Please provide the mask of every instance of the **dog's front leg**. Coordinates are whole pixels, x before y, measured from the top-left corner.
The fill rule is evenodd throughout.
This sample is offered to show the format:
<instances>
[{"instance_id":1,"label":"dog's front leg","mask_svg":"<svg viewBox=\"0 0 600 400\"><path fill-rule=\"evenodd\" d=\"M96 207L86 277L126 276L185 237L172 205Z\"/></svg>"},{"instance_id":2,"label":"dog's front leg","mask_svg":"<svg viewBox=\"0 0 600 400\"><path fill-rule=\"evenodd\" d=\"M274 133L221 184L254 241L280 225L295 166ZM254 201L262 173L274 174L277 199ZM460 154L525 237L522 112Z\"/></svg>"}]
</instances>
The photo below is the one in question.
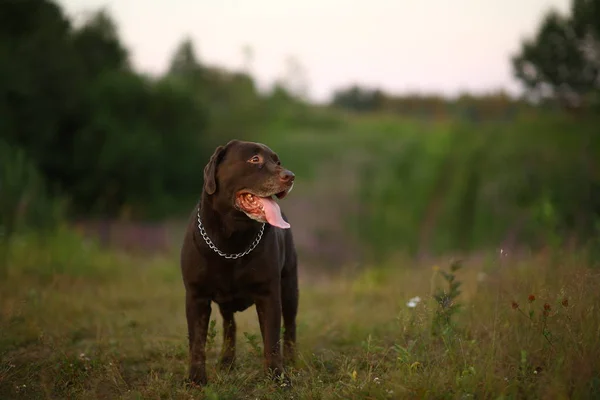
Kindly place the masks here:
<instances>
[{"instance_id":1,"label":"dog's front leg","mask_svg":"<svg viewBox=\"0 0 600 400\"><path fill-rule=\"evenodd\" d=\"M209 321L211 313L211 306L210 299L203 298L198 296L194 293L187 293L186 298L186 313L188 329L190 361L189 372L189 378L190 382L200 385L205 385L207 382L206 367L206 351L205 347Z\"/></svg>"},{"instance_id":2,"label":"dog's front leg","mask_svg":"<svg viewBox=\"0 0 600 400\"><path fill-rule=\"evenodd\" d=\"M280 341L281 323L281 306L280 287L278 283L277 285L271 285L268 291L255 299L256 308L263 338L265 365L269 372L275 375L273 377L279 377L283 372Z\"/></svg>"}]
</instances>

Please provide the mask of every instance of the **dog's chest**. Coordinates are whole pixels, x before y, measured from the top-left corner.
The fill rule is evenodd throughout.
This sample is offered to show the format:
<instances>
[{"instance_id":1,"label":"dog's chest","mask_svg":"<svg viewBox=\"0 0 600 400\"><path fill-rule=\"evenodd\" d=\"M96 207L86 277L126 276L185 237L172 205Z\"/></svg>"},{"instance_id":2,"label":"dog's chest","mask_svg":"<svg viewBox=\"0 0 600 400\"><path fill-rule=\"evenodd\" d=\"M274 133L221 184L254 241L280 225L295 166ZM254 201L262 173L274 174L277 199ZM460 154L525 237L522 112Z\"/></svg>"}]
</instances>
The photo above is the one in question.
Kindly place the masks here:
<instances>
[{"instance_id":1,"label":"dog's chest","mask_svg":"<svg viewBox=\"0 0 600 400\"><path fill-rule=\"evenodd\" d=\"M212 297L215 302L220 304L233 301L240 298L244 298L253 297L261 288L263 281L263 272L256 266L240 262L241 263L232 263L229 265L222 265L218 274L215 275L212 281Z\"/></svg>"}]
</instances>

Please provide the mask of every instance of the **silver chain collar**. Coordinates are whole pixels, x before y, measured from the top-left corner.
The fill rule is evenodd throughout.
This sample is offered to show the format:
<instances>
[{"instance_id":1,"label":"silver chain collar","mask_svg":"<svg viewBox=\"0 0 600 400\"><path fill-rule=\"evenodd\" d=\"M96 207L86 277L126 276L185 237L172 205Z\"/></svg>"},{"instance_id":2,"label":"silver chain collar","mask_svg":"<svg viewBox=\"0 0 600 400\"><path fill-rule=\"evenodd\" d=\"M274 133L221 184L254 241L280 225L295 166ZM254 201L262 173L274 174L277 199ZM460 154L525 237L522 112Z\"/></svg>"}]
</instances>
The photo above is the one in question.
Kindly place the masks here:
<instances>
[{"instance_id":1,"label":"silver chain collar","mask_svg":"<svg viewBox=\"0 0 600 400\"><path fill-rule=\"evenodd\" d=\"M201 221L200 214L200 208L198 208L197 215L198 226L200 233L208 246L219 255L227 259L237 259L244 256L248 254L255 249L261 240L264 232L265 223L262 223L260 230L257 236L253 242L247 250L243 252L235 254L228 254L224 253L217 248L210 239L207 234Z\"/></svg>"}]
</instances>

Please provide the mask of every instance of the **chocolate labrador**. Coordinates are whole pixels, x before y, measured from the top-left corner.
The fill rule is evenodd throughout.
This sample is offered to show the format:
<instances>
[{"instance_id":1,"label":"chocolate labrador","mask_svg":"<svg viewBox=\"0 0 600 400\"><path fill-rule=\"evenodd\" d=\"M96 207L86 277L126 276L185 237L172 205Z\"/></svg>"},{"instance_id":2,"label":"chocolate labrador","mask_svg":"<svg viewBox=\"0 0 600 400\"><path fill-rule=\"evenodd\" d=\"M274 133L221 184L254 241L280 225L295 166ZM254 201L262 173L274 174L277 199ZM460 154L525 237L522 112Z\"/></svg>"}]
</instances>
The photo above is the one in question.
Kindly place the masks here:
<instances>
[{"instance_id":1,"label":"chocolate labrador","mask_svg":"<svg viewBox=\"0 0 600 400\"><path fill-rule=\"evenodd\" d=\"M281 165L278 155L264 144L233 140L223 146L218 146L204 169L204 185L200 201L192 214L182 246L180 260L186 295L186 313L188 328L190 360L189 379L192 383L203 385L207 383L205 346L212 302L217 304L223 320L223 344L220 360L221 367L232 367L235 358L236 328L234 314L255 305L263 341L265 367L278 378L284 372L280 346L281 320L283 315L284 331L284 354L286 361L294 361L296 334L296 319L299 297L297 267L297 256L290 227L275 198L282 199L293 189L295 175Z\"/></svg>"}]
</instances>

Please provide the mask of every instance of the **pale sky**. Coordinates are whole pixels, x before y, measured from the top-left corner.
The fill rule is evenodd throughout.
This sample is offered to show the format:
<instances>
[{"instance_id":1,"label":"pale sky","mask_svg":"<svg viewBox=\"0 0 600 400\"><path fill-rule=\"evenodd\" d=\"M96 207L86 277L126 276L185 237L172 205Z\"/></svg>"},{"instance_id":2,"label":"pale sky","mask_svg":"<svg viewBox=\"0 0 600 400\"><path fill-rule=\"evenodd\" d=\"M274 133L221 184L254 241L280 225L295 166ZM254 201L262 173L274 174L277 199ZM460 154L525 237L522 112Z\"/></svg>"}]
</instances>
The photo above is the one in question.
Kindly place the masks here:
<instances>
[{"instance_id":1,"label":"pale sky","mask_svg":"<svg viewBox=\"0 0 600 400\"><path fill-rule=\"evenodd\" d=\"M243 48L248 45L254 50L251 72L261 87L266 88L285 74L285 60L290 56L297 58L305 68L310 98L318 101L329 100L332 90L354 83L376 86L393 93L413 91L454 95L464 90L477 93L503 88L515 93L520 87L512 77L509 57L519 49L520 39L533 34L544 13L552 7L564 12L569 9L570 0L297 0L170 0L59 0L69 15L74 16L105 6L117 23L121 37L128 48L134 65L140 71L157 74L165 71L178 44L188 35L194 41L199 58L203 63L239 70L244 66Z\"/></svg>"}]
</instances>

